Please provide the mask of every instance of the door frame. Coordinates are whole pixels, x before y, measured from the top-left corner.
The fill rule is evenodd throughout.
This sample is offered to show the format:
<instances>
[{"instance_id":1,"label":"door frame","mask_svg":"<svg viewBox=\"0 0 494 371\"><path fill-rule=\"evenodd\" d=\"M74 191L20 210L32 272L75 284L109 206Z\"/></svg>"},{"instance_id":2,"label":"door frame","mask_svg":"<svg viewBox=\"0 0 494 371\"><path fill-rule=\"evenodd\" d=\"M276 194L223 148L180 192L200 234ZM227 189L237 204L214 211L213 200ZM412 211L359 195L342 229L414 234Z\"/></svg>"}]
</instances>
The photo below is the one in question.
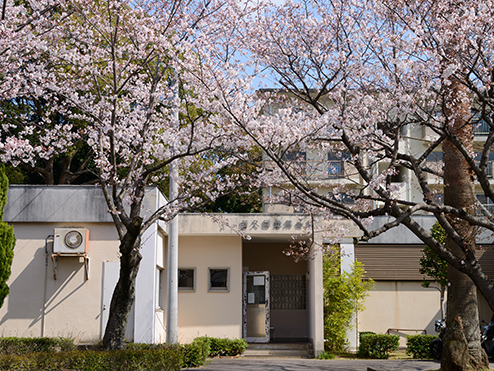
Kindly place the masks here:
<instances>
[{"instance_id":1,"label":"door frame","mask_svg":"<svg viewBox=\"0 0 494 371\"><path fill-rule=\"evenodd\" d=\"M243 287L242 291L243 303L242 307L243 309L243 336L247 342L254 343L268 343L270 340L270 275L269 271L249 271L243 273ZM265 337L247 337L247 276L259 276L262 275L265 277Z\"/></svg>"}]
</instances>

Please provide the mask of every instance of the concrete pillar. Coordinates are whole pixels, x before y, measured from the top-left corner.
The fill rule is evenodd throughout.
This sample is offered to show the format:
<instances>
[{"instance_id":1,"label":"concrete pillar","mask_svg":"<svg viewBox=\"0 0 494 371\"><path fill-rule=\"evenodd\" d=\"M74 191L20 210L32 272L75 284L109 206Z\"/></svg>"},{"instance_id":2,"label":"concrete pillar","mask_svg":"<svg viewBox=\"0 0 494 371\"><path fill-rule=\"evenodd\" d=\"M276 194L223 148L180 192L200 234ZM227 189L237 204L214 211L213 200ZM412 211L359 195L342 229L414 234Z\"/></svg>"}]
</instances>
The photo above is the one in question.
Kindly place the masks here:
<instances>
[{"instance_id":1,"label":"concrete pillar","mask_svg":"<svg viewBox=\"0 0 494 371\"><path fill-rule=\"evenodd\" d=\"M324 349L324 324L323 301L323 274L322 253L320 247L318 247L313 260L308 262L308 291L307 295L308 307L308 333L313 342L314 351L316 358ZM321 246L322 242L322 238L320 241L316 241L316 246Z\"/></svg>"},{"instance_id":2,"label":"concrete pillar","mask_svg":"<svg viewBox=\"0 0 494 371\"><path fill-rule=\"evenodd\" d=\"M355 257L353 239L344 239L340 244L341 263L340 267L341 273L345 272L350 273L352 268L352 266L355 261ZM349 351L356 351L358 347L358 334L356 312L355 310L351 323L351 327L347 333L347 339L349 343Z\"/></svg>"}]
</instances>

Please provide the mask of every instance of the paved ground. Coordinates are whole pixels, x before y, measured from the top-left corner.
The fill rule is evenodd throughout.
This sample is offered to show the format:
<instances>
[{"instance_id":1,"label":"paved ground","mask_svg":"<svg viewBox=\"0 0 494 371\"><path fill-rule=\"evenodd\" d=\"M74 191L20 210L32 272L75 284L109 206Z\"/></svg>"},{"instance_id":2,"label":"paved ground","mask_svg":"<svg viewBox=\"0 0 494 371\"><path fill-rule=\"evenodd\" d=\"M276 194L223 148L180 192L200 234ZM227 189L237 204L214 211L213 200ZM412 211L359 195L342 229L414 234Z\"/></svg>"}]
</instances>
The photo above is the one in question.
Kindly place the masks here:
<instances>
[{"instance_id":1,"label":"paved ground","mask_svg":"<svg viewBox=\"0 0 494 371\"><path fill-rule=\"evenodd\" d=\"M369 371L373 370L378 371L392 371L437 370L440 368L440 363L435 361L409 360L326 360L304 359L271 359L224 358L220 359L213 359L209 364L198 370L203 371L261 371L265 370L274 371L300 371L304 370L323 371Z\"/></svg>"}]
</instances>

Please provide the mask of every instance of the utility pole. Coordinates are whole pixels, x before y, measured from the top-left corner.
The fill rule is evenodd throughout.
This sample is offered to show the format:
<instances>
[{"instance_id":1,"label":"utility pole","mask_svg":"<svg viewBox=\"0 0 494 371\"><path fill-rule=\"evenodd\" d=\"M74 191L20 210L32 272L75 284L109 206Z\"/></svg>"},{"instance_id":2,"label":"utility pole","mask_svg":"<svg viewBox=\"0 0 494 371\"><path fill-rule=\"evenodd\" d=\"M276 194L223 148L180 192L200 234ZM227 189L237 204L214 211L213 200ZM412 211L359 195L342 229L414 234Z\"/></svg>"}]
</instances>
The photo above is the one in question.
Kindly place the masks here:
<instances>
[{"instance_id":1,"label":"utility pole","mask_svg":"<svg viewBox=\"0 0 494 371\"><path fill-rule=\"evenodd\" d=\"M178 214L168 224L168 279L166 325L166 341L170 344L177 344L178 322ZM172 118L174 125L178 130L179 122L179 101L178 82L175 76L171 82L171 88L173 93L171 106ZM178 174L178 167L176 162L170 163L169 197L169 201L175 203L178 195L178 186L176 182Z\"/></svg>"}]
</instances>

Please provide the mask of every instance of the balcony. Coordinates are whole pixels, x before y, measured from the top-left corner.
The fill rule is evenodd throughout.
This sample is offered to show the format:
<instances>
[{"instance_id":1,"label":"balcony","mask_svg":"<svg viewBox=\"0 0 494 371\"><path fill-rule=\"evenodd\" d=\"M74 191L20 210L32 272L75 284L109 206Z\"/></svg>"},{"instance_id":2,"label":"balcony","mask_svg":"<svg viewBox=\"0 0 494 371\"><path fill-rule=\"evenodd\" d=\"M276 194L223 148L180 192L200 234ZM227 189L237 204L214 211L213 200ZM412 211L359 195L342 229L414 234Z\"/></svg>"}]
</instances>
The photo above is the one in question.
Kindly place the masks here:
<instances>
[{"instance_id":1,"label":"balcony","mask_svg":"<svg viewBox=\"0 0 494 371\"><path fill-rule=\"evenodd\" d=\"M485 136L489 134L490 128L488 124L488 123L483 120L479 119L479 120L474 121L473 126L473 131L475 136Z\"/></svg>"},{"instance_id":2,"label":"balcony","mask_svg":"<svg viewBox=\"0 0 494 371\"><path fill-rule=\"evenodd\" d=\"M493 214L494 212L494 205L492 201L486 195L482 194L477 194L476 196L478 200L482 206L477 209L477 214L478 216L482 216L486 214L485 211L486 211L491 214Z\"/></svg>"},{"instance_id":3,"label":"balcony","mask_svg":"<svg viewBox=\"0 0 494 371\"><path fill-rule=\"evenodd\" d=\"M283 156L283 161L286 169L296 176L300 177L307 181L326 181L350 179L354 182L359 180L359 175L355 168L350 162L350 156L347 152L336 155L326 155L318 153L309 153L298 151L294 151ZM266 160L265 165L267 168L274 169L276 166L272 160Z\"/></svg>"}]
</instances>

